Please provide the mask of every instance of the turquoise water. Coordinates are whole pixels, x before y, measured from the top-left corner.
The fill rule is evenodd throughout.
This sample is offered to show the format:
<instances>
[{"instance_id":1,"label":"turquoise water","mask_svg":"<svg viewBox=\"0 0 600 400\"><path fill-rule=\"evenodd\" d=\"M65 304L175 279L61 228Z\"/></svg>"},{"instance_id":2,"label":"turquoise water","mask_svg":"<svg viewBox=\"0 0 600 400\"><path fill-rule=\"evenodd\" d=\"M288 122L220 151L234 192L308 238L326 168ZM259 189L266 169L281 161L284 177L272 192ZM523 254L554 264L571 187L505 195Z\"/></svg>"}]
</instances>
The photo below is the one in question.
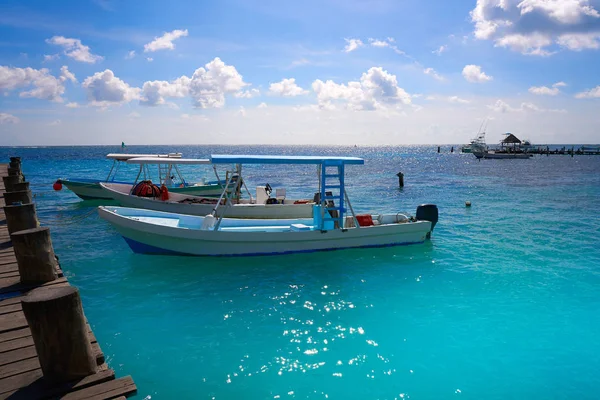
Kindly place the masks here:
<instances>
[{"instance_id":1,"label":"turquoise water","mask_svg":"<svg viewBox=\"0 0 600 400\"><path fill-rule=\"evenodd\" d=\"M486 160L479 162L471 155L437 154L435 147L321 148L295 147L129 147L128 152L182 151L186 157L201 157L216 153L322 154L363 156L367 165L348 168L348 192L357 211L405 211L414 214L417 204L429 202L439 205L440 220L429 243L415 246L241 259L146 256L133 254L123 240L91 208L95 203L81 201L69 191L53 192L51 186L56 177L104 177L111 166L102 156L119 148L93 147L0 149L1 159L21 154L25 173L36 195L39 219L51 227L55 250L71 283L80 288L86 313L110 365L119 376L132 375L139 389L138 399L211 399L416 399L597 398L600 391L600 273L600 156L538 156L531 160ZM246 180L251 188L268 182L274 187L287 186L289 197L312 197L317 182L314 167L269 167L245 167ZM406 187L399 191L395 173L405 172ZM186 169L188 178L198 179L210 172ZM135 170L120 171L133 179ZM465 209L464 201L470 200L474 206Z\"/></svg>"}]
</instances>

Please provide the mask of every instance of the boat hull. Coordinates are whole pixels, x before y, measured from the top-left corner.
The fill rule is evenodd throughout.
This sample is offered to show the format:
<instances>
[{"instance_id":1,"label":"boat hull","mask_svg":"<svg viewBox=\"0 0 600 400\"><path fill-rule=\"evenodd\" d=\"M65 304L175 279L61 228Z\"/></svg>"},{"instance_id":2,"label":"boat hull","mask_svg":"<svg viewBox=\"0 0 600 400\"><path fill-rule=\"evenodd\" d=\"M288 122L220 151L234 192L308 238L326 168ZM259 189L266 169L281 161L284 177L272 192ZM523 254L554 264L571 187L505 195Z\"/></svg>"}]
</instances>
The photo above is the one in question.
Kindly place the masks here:
<instances>
[{"instance_id":1,"label":"boat hull","mask_svg":"<svg viewBox=\"0 0 600 400\"><path fill-rule=\"evenodd\" d=\"M191 204L181 203L174 201L163 201L159 199L140 197L129 194L126 186L119 184L108 184L102 183L101 186L105 192L104 195L118 202L121 206L145 209L157 211L188 215L205 216L213 211L215 204ZM221 206L217 209L217 216L223 215L230 218L275 219L308 218L312 218L312 203L306 204L236 204L229 207Z\"/></svg>"},{"instance_id":2,"label":"boat hull","mask_svg":"<svg viewBox=\"0 0 600 400\"><path fill-rule=\"evenodd\" d=\"M61 179L60 182L80 198L84 200L94 200L99 199L106 200L110 200L113 198L105 192L100 185L99 181L81 179L75 180ZM204 185L168 188L171 192L191 195L212 197L219 196L222 191L221 185L217 184L210 184ZM117 182L117 183L129 185L131 187L132 183Z\"/></svg>"},{"instance_id":3,"label":"boat hull","mask_svg":"<svg viewBox=\"0 0 600 400\"><path fill-rule=\"evenodd\" d=\"M475 157L479 159L528 159L532 157L532 154L514 153L488 153L474 152Z\"/></svg>"},{"instance_id":4,"label":"boat hull","mask_svg":"<svg viewBox=\"0 0 600 400\"><path fill-rule=\"evenodd\" d=\"M144 215L150 215L172 220L181 217L175 214L151 212L146 210L122 209L118 207L99 207L99 216L113 225L124 238L134 252L150 254L170 254L204 256L256 256L337 250L353 248L385 247L423 243L431 229L431 221L422 221L345 229L294 231L280 227L270 230L245 232L244 231L187 229L183 226L174 226L160 225L144 221ZM202 217L187 217L201 220ZM129 213L128 217L118 213Z\"/></svg>"}]
</instances>

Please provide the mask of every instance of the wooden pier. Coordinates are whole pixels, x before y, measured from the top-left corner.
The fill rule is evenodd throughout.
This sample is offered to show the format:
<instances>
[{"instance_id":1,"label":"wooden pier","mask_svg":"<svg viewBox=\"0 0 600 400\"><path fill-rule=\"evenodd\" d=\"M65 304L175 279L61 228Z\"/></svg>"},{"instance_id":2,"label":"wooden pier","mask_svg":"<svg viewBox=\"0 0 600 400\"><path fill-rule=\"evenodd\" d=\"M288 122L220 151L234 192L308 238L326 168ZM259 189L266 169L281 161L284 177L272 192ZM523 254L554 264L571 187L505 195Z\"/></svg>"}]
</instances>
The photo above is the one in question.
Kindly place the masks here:
<instances>
[{"instance_id":1,"label":"wooden pier","mask_svg":"<svg viewBox=\"0 0 600 400\"><path fill-rule=\"evenodd\" d=\"M110 369L89 324L85 321L89 341L95 361L91 368L96 371L79 378L66 381L45 378L36 348L39 343L34 343L34 337L39 340L39 335L33 334L23 309L22 302L32 290L42 287L49 288L70 287L57 262L55 280L41 284L30 284L22 283L16 256L8 231L5 212L3 210L5 189L3 183L0 179L0 243L0 399L54 399L59 398L72 400L83 399L123 399L136 393L137 389L130 375L116 380L114 371ZM0 164L0 177L8 176L9 172L7 164ZM72 354L65 355L65 360L72 360ZM42 336L46 333L42 331Z\"/></svg>"}]
</instances>

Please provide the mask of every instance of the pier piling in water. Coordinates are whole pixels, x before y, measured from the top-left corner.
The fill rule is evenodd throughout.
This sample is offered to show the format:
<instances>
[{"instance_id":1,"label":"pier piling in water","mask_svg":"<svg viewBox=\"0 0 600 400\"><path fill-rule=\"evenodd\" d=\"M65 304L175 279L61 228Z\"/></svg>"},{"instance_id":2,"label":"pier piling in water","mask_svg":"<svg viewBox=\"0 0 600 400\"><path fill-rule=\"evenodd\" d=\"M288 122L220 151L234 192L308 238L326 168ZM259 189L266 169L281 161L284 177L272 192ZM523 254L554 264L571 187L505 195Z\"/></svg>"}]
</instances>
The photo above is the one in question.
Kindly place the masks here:
<instances>
[{"instance_id":1,"label":"pier piling in water","mask_svg":"<svg viewBox=\"0 0 600 400\"><path fill-rule=\"evenodd\" d=\"M50 235L50 231L48 227L41 227L15 232L11 236L20 277L21 283L41 283L50 282L58 278L56 270L58 263L53 248Z\"/></svg>"},{"instance_id":2,"label":"pier piling in water","mask_svg":"<svg viewBox=\"0 0 600 400\"><path fill-rule=\"evenodd\" d=\"M0 164L0 175L5 186L0 181L0 206L7 206L0 209L0 300L0 376L0 398L29 399L63 398L76 399L101 399L116 398L121 399L136 393L137 389L130 375L116 379L115 373L105 362L105 357L84 315L79 294L63 275L52 246L49 227L39 228L34 204L10 205L20 193L11 196L8 192L29 192L29 185L21 174L8 176L8 164ZM19 157L11 157L11 168L20 168L21 161Z\"/></svg>"},{"instance_id":3,"label":"pier piling in water","mask_svg":"<svg viewBox=\"0 0 600 400\"><path fill-rule=\"evenodd\" d=\"M3 181L5 189L7 192L14 191L14 185L20 183L24 181L22 175L13 175L9 176L3 176Z\"/></svg>"},{"instance_id":4,"label":"pier piling in water","mask_svg":"<svg viewBox=\"0 0 600 400\"><path fill-rule=\"evenodd\" d=\"M5 214L9 234L24 230L39 227L34 203L28 203L30 204L10 205L4 206L4 212Z\"/></svg>"},{"instance_id":5,"label":"pier piling in water","mask_svg":"<svg viewBox=\"0 0 600 400\"><path fill-rule=\"evenodd\" d=\"M30 183L28 182L21 182L19 183L13 184L12 187L14 192L22 191L26 190L30 190ZM7 202L5 201L5 203L9 203Z\"/></svg>"},{"instance_id":6,"label":"pier piling in water","mask_svg":"<svg viewBox=\"0 0 600 400\"><path fill-rule=\"evenodd\" d=\"M21 300L24 315L31 330L33 339L43 374L45 380L54 383L66 382L96 373L97 365L88 336L86 323L78 290L73 286L59 287L37 287Z\"/></svg>"},{"instance_id":7,"label":"pier piling in water","mask_svg":"<svg viewBox=\"0 0 600 400\"><path fill-rule=\"evenodd\" d=\"M395 175L398 177L399 181L399 187L402 188L404 187L404 174L401 172L400 172Z\"/></svg>"},{"instance_id":8,"label":"pier piling in water","mask_svg":"<svg viewBox=\"0 0 600 400\"><path fill-rule=\"evenodd\" d=\"M28 204L32 203L32 194L30 190L23 190L19 191L6 192L4 195L5 203L11 205L19 202L23 204Z\"/></svg>"}]
</instances>

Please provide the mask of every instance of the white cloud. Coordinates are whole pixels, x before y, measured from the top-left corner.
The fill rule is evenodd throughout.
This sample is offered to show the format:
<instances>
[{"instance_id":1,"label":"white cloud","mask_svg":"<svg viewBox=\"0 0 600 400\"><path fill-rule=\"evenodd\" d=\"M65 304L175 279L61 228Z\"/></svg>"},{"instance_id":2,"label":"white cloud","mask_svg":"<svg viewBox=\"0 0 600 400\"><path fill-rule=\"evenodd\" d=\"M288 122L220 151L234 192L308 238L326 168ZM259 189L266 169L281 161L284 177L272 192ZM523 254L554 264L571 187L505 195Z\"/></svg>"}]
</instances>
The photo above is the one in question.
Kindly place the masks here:
<instances>
[{"instance_id":1,"label":"white cloud","mask_svg":"<svg viewBox=\"0 0 600 400\"><path fill-rule=\"evenodd\" d=\"M576 94L575 97L579 99L588 98L600 98L600 86L596 86L595 88L589 89L582 92Z\"/></svg>"},{"instance_id":2,"label":"white cloud","mask_svg":"<svg viewBox=\"0 0 600 400\"><path fill-rule=\"evenodd\" d=\"M581 51L585 49L596 49L600 48L600 41L599 43L600 35L599 31L592 33L578 33L564 34L559 36L556 41L561 47L566 48L570 50L577 51Z\"/></svg>"},{"instance_id":3,"label":"white cloud","mask_svg":"<svg viewBox=\"0 0 600 400\"><path fill-rule=\"evenodd\" d=\"M136 119L141 117L142 116L138 113L136 112L132 112L128 114L128 117L132 119Z\"/></svg>"},{"instance_id":4,"label":"white cloud","mask_svg":"<svg viewBox=\"0 0 600 400\"><path fill-rule=\"evenodd\" d=\"M462 74L465 79L469 82L474 83L481 83L491 81L494 77L486 75L482 70L480 66L474 65L466 65L463 69Z\"/></svg>"},{"instance_id":5,"label":"white cloud","mask_svg":"<svg viewBox=\"0 0 600 400\"><path fill-rule=\"evenodd\" d=\"M188 32L186 28L185 30L174 30L170 32L164 32L163 36L157 37L150 43L144 45L144 52L154 52L160 50L172 50L176 47L174 46L173 41L181 37L188 36Z\"/></svg>"},{"instance_id":6,"label":"white cloud","mask_svg":"<svg viewBox=\"0 0 600 400\"><path fill-rule=\"evenodd\" d=\"M74 102L70 102L65 105L68 108L78 108L80 107L78 103Z\"/></svg>"},{"instance_id":7,"label":"white cloud","mask_svg":"<svg viewBox=\"0 0 600 400\"><path fill-rule=\"evenodd\" d=\"M251 98L256 97L260 95L260 91L257 89L254 88L252 89L235 93L234 94L233 96L237 98Z\"/></svg>"},{"instance_id":8,"label":"white cloud","mask_svg":"<svg viewBox=\"0 0 600 400\"><path fill-rule=\"evenodd\" d=\"M536 33L526 35L522 34L513 34L504 36L496 40L495 46L506 47L510 48L511 50L520 52L525 55L549 56L555 53L543 49L548 46L553 42L548 35Z\"/></svg>"},{"instance_id":9,"label":"white cloud","mask_svg":"<svg viewBox=\"0 0 600 400\"><path fill-rule=\"evenodd\" d=\"M73 83L77 83L77 80L75 76L72 72L69 71L67 66L62 66L61 69L61 73L60 77L61 81L65 82L65 81L69 80Z\"/></svg>"},{"instance_id":10,"label":"white cloud","mask_svg":"<svg viewBox=\"0 0 600 400\"><path fill-rule=\"evenodd\" d=\"M183 76L171 82L163 81L149 81L145 82L142 88L140 104L144 105L153 106L163 104L165 104L165 98L182 98L189 95L189 88L191 80L187 76Z\"/></svg>"},{"instance_id":11,"label":"white cloud","mask_svg":"<svg viewBox=\"0 0 600 400\"><path fill-rule=\"evenodd\" d=\"M545 95L554 96L560 93L559 87L563 87L568 85L567 84L561 81L561 82L554 83L550 89L550 87L542 86L537 87L535 86L530 87L528 91L533 94L540 95Z\"/></svg>"},{"instance_id":12,"label":"white cloud","mask_svg":"<svg viewBox=\"0 0 600 400\"><path fill-rule=\"evenodd\" d=\"M344 49L344 52L348 53L353 51L359 48L364 46L363 42L359 39L346 39L344 40L348 43L347 44Z\"/></svg>"},{"instance_id":13,"label":"white cloud","mask_svg":"<svg viewBox=\"0 0 600 400\"><path fill-rule=\"evenodd\" d=\"M430 95L425 98L425 99L431 101L443 101L454 104L469 104L470 102L469 100L463 99L458 96L447 96L449 97L434 95ZM413 97L417 97L414 94Z\"/></svg>"},{"instance_id":14,"label":"white cloud","mask_svg":"<svg viewBox=\"0 0 600 400\"><path fill-rule=\"evenodd\" d=\"M0 113L0 124L16 124L20 122L20 119L17 117L11 114L5 113Z\"/></svg>"},{"instance_id":15,"label":"white cloud","mask_svg":"<svg viewBox=\"0 0 600 400\"><path fill-rule=\"evenodd\" d=\"M268 107L266 103L264 102L260 103L257 107L258 108L266 108Z\"/></svg>"},{"instance_id":16,"label":"white cloud","mask_svg":"<svg viewBox=\"0 0 600 400\"><path fill-rule=\"evenodd\" d=\"M370 45L374 47L381 47L379 48L385 47L389 47L391 43L386 40L382 40L374 39L370 38L369 41Z\"/></svg>"},{"instance_id":17,"label":"white cloud","mask_svg":"<svg viewBox=\"0 0 600 400\"><path fill-rule=\"evenodd\" d=\"M432 53L437 55L440 56L443 52L447 51L448 47L446 45L442 45L436 50L432 51Z\"/></svg>"},{"instance_id":18,"label":"white cloud","mask_svg":"<svg viewBox=\"0 0 600 400\"><path fill-rule=\"evenodd\" d=\"M269 94L272 95L288 97L293 97L306 94L309 92L301 88L295 82L295 78L288 78L276 83L271 83L269 87Z\"/></svg>"},{"instance_id":19,"label":"white cloud","mask_svg":"<svg viewBox=\"0 0 600 400\"><path fill-rule=\"evenodd\" d=\"M52 55L44 55L43 63L44 61L44 63L56 60L61 56L58 54L54 54Z\"/></svg>"},{"instance_id":20,"label":"white cloud","mask_svg":"<svg viewBox=\"0 0 600 400\"><path fill-rule=\"evenodd\" d=\"M405 52L399 49L398 48L394 43L395 43L395 39L391 37L387 38L383 40L370 38L368 40L370 45L374 47L381 48L386 48L386 47L391 49L397 54L405 56L414 61L411 57L407 56Z\"/></svg>"},{"instance_id":21,"label":"white cloud","mask_svg":"<svg viewBox=\"0 0 600 400\"><path fill-rule=\"evenodd\" d=\"M57 120L52 121L47 124L49 126L55 126L63 124L61 123L63 122L59 119L55 119Z\"/></svg>"},{"instance_id":22,"label":"white cloud","mask_svg":"<svg viewBox=\"0 0 600 400\"><path fill-rule=\"evenodd\" d=\"M69 57L77 61L81 62L90 63L94 63L103 59L103 57L90 53L90 47L83 45L80 39L68 38L61 36L55 36L45 41L50 44L62 46L64 49L64 54Z\"/></svg>"},{"instance_id":23,"label":"white cloud","mask_svg":"<svg viewBox=\"0 0 600 400\"><path fill-rule=\"evenodd\" d=\"M317 95L318 104L320 109L331 109L335 108L334 101L340 101L346 104L346 108L353 110L371 110L384 109L388 106L393 106L411 103L411 97L405 90L399 87L396 76L391 74L379 67L373 67L361 76L360 82L348 82L348 84L338 84L330 80L324 82L320 80L315 80L312 85L312 89Z\"/></svg>"},{"instance_id":24,"label":"white cloud","mask_svg":"<svg viewBox=\"0 0 600 400\"><path fill-rule=\"evenodd\" d=\"M515 108L511 106L507 103L500 99L498 99L495 103L487 106L490 109L496 112L504 113L508 113L535 112L539 112L562 113L566 113L566 110L560 109L546 109L539 107L533 103L525 102L521 103L520 108Z\"/></svg>"},{"instance_id":25,"label":"white cloud","mask_svg":"<svg viewBox=\"0 0 600 400\"><path fill-rule=\"evenodd\" d=\"M87 77L82 83L82 87L86 89L88 98L93 106L107 107L111 105L118 105L129 102L140 97L140 89L130 87L127 83L116 77L111 69L106 69L105 71L96 73L92 76Z\"/></svg>"},{"instance_id":26,"label":"white cloud","mask_svg":"<svg viewBox=\"0 0 600 400\"><path fill-rule=\"evenodd\" d=\"M436 80L443 81L445 80L445 78L437 73L433 68L426 68L422 71L427 75L429 75L436 79Z\"/></svg>"},{"instance_id":27,"label":"white cloud","mask_svg":"<svg viewBox=\"0 0 600 400\"><path fill-rule=\"evenodd\" d=\"M154 59L151 57L146 57L146 59L148 62L152 62Z\"/></svg>"},{"instance_id":28,"label":"white cloud","mask_svg":"<svg viewBox=\"0 0 600 400\"><path fill-rule=\"evenodd\" d=\"M533 86L528 89L529 92L536 95L543 95L554 96L560 93L560 90L557 88L551 88L544 86L537 87Z\"/></svg>"},{"instance_id":29,"label":"white cloud","mask_svg":"<svg viewBox=\"0 0 600 400\"><path fill-rule=\"evenodd\" d=\"M475 26L474 34L477 39L484 40L493 40L497 46L507 47L514 51L529 55L548 56L556 52L547 48L555 44L559 47L570 50L595 49L600 48L600 14L598 10L599 0L477 0L476 6L471 12L471 19Z\"/></svg>"},{"instance_id":30,"label":"white cloud","mask_svg":"<svg viewBox=\"0 0 600 400\"><path fill-rule=\"evenodd\" d=\"M466 104L470 103L470 101L465 99L463 99L457 96L450 96L447 100L451 103Z\"/></svg>"},{"instance_id":31,"label":"white cloud","mask_svg":"<svg viewBox=\"0 0 600 400\"><path fill-rule=\"evenodd\" d=\"M125 57L125 59L133 59L136 55L136 54L135 50L130 50L132 51L129 51Z\"/></svg>"},{"instance_id":32,"label":"white cloud","mask_svg":"<svg viewBox=\"0 0 600 400\"><path fill-rule=\"evenodd\" d=\"M0 66L0 91L7 93L18 88L31 88L31 90L20 92L20 97L29 98L36 98L59 102L63 101L61 95L65 92L64 84L62 79L58 79L50 74L48 69L43 68L39 70L29 68L17 68Z\"/></svg>"},{"instance_id":33,"label":"white cloud","mask_svg":"<svg viewBox=\"0 0 600 400\"><path fill-rule=\"evenodd\" d=\"M236 114L237 115L242 116L240 117L245 117L246 115L246 111L244 107L242 106L240 106L240 107Z\"/></svg>"},{"instance_id":34,"label":"white cloud","mask_svg":"<svg viewBox=\"0 0 600 400\"><path fill-rule=\"evenodd\" d=\"M248 85L243 79L234 66L227 65L218 57L205 65L205 68L200 68L195 71L191 79L190 86L190 94L195 106L201 108L222 108L225 104L225 95L239 92Z\"/></svg>"}]
</instances>

